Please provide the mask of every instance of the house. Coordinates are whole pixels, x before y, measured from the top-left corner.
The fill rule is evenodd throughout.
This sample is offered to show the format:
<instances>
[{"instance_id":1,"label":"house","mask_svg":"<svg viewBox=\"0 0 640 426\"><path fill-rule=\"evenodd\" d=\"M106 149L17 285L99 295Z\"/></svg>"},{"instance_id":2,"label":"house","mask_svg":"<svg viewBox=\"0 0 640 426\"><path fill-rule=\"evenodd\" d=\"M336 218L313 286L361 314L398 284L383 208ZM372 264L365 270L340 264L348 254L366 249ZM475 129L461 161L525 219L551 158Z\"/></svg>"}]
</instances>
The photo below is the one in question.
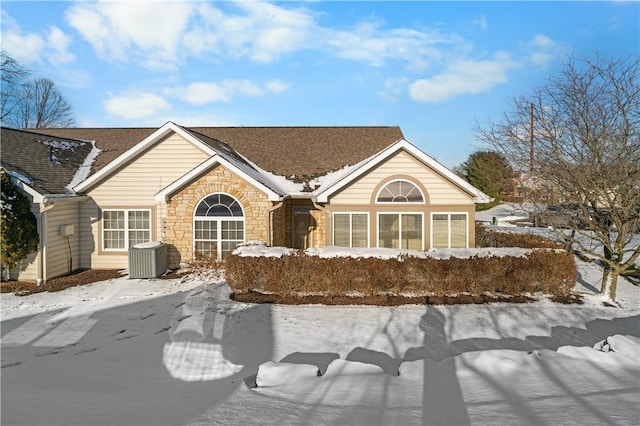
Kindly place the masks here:
<instances>
[{"instance_id":1,"label":"house","mask_svg":"<svg viewBox=\"0 0 640 426\"><path fill-rule=\"evenodd\" d=\"M488 197L404 139L400 127L185 127L169 122L159 128L77 128L28 130L2 129L1 166L12 174L14 181L32 198L41 233L40 250L20 265L14 277L44 281L80 268L108 269L128 267L128 249L140 243L158 240L167 244L170 268L199 257L223 259L240 241L261 240L270 245L296 248L338 246L416 249L471 247L474 243L474 207L477 202L488 202Z\"/></svg>"}]
</instances>

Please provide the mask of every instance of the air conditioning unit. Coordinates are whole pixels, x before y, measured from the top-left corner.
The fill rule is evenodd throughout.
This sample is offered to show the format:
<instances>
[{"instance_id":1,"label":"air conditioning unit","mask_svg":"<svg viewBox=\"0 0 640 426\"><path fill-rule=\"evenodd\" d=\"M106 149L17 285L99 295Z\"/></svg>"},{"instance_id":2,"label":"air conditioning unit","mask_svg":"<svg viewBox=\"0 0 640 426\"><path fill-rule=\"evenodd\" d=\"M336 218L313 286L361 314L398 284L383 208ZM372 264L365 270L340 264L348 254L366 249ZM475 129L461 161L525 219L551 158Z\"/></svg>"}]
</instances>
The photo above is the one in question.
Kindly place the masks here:
<instances>
[{"instance_id":1,"label":"air conditioning unit","mask_svg":"<svg viewBox=\"0 0 640 426\"><path fill-rule=\"evenodd\" d=\"M167 245L159 242L149 242L135 245L134 247L130 248L128 253L129 257L129 279L140 278L154 278L164 273L167 269L168 262L167 259Z\"/></svg>"}]
</instances>

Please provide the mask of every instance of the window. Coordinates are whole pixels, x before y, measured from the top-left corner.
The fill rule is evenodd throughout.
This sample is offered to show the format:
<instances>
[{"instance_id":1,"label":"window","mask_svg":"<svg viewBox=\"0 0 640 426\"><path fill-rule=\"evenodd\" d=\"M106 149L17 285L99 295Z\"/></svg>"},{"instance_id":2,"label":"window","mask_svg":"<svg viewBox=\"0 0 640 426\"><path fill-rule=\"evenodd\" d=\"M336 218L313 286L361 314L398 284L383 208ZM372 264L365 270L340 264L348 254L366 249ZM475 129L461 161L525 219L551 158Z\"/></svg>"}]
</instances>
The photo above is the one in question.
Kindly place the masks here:
<instances>
[{"instance_id":1,"label":"window","mask_svg":"<svg viewBox=\"0 0 640 426\"><path fill-rule=\"evenodd\" d=\"M437 213L432 215L432 248L465 248L468 246L467 241L467 213Z\"/></svg>"},{"instance_id":2,"label":"window","mask_svg":"<svg viewBox=\"0 0 640 426\"><path fill-rule=\"evenodd\" d=\"M423 225L422 223L423 219L422 214L408 213L380 213L378 216L378 247L380 247L419 250L423 250Z\"/></svg>"},{"instance_id":3,"label":"window","mask_svg":"<svg viewBox=\"0 0 640 426\"><path fill-rule=\"evenodd\" d=\"M240 243L244 242L244 216L242 207L238 201L229 195L221 193L216 193L205 197L196 208L194 216L194 252L196 258L203 258L221 260Z\"/></svg>"},{"instance_id":4,"label":"window","mask_svg":"<svg viewBox=\"0 0 640 426\"><path fill-rule=\"evenodd\" d=\"M395 203L424 203L424 198L420 190L413 183L403 180L396 180L389 183L382 188L378 194L376 201L380 203L386 203L390 202Z\"/></svg>"},{"instance_id":5,"label":"window","mask_svg":"<svg viewBox=\"0 0 640 426\"><path fill-rule=\"evenodd\" d=\"M103 210L102 222L103 228L103 250L126 250L140 243L151 241L151 231L150 210L128 210Z\"/></svg>"},{"instance_id":6,"label":"window","mask_svg":"<svg viewBox=\"0 0 640 426\"><path fill-rule=\"evenodd\" d=\"M364 213L337 213L333 215L333 243L335 246L348 247L369 247L368 236L368 214Z\"/></svg>"}]
</instances>

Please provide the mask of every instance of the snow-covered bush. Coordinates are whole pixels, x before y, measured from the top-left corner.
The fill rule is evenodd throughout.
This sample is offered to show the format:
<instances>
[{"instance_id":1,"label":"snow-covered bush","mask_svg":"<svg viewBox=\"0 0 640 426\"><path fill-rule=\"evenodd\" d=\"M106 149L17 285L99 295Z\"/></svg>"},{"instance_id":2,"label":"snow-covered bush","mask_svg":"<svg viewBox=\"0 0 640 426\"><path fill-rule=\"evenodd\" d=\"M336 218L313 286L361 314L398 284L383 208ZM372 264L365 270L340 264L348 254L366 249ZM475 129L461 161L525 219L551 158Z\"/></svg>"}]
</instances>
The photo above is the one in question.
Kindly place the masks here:
<instances>
[{"instance_id":1,"label":"snow-covered bush","mask_svg":"<svg viewBox=\"0 0 640 426\"><path fill-rule=\"evenodd\" d=\"M454 250L448 250L445 257L437 251L429 252L402 253L395 257L372 257L369 249L361 256L339 255L325 258L316 250L307 253L290 249L270 248L260 248L252 247L248 250L237 250L226 258L225 267L227 281L236 294L254 292L279 295L372 296L384 295L441 296L466 294L477 295L487 294L506 296L541 293L556 296L567 296L571 292L577 277L574 256L564 250L542 249L497 249L493 255L489 249L476 249L476 254L470 254L468 250L461 250L457 258Z\"/></svg>"}]
</instances>

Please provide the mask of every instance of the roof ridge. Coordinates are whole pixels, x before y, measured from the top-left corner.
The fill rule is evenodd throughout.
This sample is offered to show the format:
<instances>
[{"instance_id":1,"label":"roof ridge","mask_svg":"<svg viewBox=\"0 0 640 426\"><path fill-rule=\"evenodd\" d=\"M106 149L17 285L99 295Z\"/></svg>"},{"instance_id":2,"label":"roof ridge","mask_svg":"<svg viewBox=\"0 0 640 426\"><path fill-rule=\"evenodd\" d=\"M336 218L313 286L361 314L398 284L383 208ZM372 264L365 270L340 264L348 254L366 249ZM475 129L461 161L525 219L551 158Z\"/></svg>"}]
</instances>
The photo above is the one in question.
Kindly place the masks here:
<instances>
[{"instance_id":1,"label":"roof ridge","mask_svg":"<svg viewBox=\"0 0 640 426\"><path fill-rule=\"evenodd\" d=\"M13 128L5 126L0 126L0 129L13 131L38 136L44 136L49 137L53 139L60 140L80 142L85 143L90 141L85 140L73 138L56 136L51 134L46 133L42 133L38 131L34 131L35 129Z\"/></svg>"},{"instance_id":2,"label":"roof ridge","mask_svg":"<svg viewBox=\"0 0 640 426\"><path fill-rule=\"evenodd\" d=\"M242 128L253 129L315 129L321 128L332 129L361 128L365 129L392 128L400 128L400 125L284 125L262 126L250 126L239 125L235 126L181 126L188 129L238 129Z\"/></svg>"}]
</instances>

